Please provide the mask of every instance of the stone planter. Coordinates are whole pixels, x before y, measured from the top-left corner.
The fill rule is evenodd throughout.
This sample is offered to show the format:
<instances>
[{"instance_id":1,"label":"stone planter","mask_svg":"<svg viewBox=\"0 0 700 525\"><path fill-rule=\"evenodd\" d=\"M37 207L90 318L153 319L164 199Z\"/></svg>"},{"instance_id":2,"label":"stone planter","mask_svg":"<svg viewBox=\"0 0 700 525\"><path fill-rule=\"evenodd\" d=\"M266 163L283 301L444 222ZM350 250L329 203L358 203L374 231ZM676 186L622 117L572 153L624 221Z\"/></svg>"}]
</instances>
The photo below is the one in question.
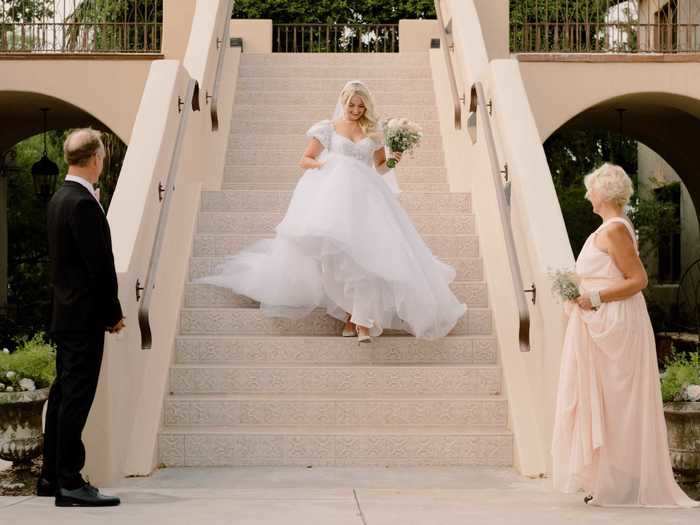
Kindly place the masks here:
<instances>
[{"instance_id":1,"label":"stone planter","mask_svg":"<svg viewBox=\"0 0 700 525\"><path fill-rule=\"evenodd\" d=\"M0 393L0 459L18 464L27 463L42 453L43 440L42 427L42 417L43 407L48 398L50 388L46 388L30 392L26 391L9 393L5 392Z\"/></svg>"},{"instance_id":2,"label":"stone planter","mask_svg":"<svg viewBox=\"0 0 700 525\"><path fill-rule=\"evenodd\" d=\"M665 418L667 424L669 445L673 469L681 482L693 483L700 482L700 402L669 402L664 405Z\"/></svg>"}]
</instances>

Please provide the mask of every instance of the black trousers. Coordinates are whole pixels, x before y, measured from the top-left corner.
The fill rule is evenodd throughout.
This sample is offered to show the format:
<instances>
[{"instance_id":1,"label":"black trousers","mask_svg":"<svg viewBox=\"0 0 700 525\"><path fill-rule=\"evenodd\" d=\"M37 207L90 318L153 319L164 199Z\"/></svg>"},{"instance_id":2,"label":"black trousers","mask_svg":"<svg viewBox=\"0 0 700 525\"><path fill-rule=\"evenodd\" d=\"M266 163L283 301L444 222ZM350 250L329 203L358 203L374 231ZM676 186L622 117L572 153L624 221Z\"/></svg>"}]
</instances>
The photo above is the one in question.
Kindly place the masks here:
<instances>
[{"instance_id":1,"label":"black trousers","mask_svg":"<svg viewBox=\"0 0 700 525\"><path fill-rule=\"evenodd\" d=\"M81 486L84 482L80 473L85 463L85 450L82 440L82 433L96 393L104 347L104 330L80 333L55 333L51 335L57 346L56 378L50 390L45 423L43 465L42 476L62 488L73 489Z\"/></svg>"}]
</instances>

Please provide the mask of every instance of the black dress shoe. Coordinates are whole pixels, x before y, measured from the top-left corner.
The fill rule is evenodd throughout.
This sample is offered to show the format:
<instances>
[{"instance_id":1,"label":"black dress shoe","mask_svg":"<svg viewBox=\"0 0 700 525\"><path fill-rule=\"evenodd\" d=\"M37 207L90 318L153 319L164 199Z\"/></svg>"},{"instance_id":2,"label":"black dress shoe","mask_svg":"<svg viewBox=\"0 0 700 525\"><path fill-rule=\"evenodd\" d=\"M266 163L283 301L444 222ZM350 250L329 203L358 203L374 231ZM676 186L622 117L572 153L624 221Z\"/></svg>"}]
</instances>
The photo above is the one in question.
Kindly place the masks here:
<instances>
[{"instance_id":1,"label":"black dress shoe","mask_svg":"<svg viewBox=\"0 0 700 525\"><path fill-rule=\"evenodd\" d=\"M74 490L59 488L56 494L55 505L58 507L101 507L116 506L120 505L120 499L117 497L103 495L99 493L98 489L88 483Z\"/></svg>"},{"instance_id":2,"label":"black dress shoe","mask_svg":"<svg viewBox=\"0 0 700 525\"><path fill-rule=\"evenodd\" d=\"M54 497L56 494L56 485L44 477L40 477L37 481L36 490L36 495L40 497Z\"/></svg>"}]
</instances>

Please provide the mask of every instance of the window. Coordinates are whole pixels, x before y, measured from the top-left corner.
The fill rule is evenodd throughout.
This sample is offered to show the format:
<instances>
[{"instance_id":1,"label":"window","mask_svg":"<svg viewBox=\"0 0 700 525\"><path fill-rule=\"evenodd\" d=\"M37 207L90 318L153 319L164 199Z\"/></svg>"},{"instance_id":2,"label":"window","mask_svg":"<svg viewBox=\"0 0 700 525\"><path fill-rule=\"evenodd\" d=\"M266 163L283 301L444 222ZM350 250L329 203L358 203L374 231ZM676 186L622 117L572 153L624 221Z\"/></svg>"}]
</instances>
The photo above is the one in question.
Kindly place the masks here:
<instances>
[{"instance_id":1,"label":"window","mask_svg":"<svg viewBox=\"0 0 700 525\"><path fill-rule=\"evenodd\" d=\"M678 50L678 6L679 0L670 0L655 14L656 36L656 47L658 52L674 52Z\"/></svg>"}]
</instances>

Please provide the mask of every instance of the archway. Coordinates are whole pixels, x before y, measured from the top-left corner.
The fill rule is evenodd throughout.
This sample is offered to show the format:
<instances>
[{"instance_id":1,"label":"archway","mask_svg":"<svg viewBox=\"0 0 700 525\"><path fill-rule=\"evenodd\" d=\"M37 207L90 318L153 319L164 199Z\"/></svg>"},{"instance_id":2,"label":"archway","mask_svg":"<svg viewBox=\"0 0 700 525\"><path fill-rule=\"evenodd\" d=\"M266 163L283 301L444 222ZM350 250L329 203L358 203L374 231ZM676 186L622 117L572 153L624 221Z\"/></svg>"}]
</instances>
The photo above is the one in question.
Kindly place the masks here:
<instances>
[{"instance_id":1,"label":"archway","mask_svg":"<svg viewBox=\"0 0 700 525\"><path fill-rule=\"evenodd\" d=\"M591 156L598 162L609 160L624 164L637 183L636 219L641 223L640 236L649 249L641 251L652 285L647 296L655 323L660 330L672 328L673 317L679 313L675 310L679 282L684 272L700 258L700 235L698 227L698 213L700 209L700 174L697 169L698 151L696 144L700 131L700 100L675 94L655 92L629 94L607 99L589 107L568 120L546 138L544 144L574 249L580 247L580 236L572 235L571 226L585 223L583 229L590 230L593 222L581 209L587 204L580 205L578 213L582 218L573 218L571 209L577 206L576 199L583 199L583 187L568 192L559 179L560 159L554 159L553 143L560 148L565 147L566 142L576 140L583 141L595 139L593 143L603 151L595 151ZM677 214L678 232L673 230L671 212ZM583 172L568 176L580 185ZM658 222L656 230L653 224L644 226L645 221ZM579 141L577 154L582 150Z\"/></svg>"},{"instance_id":2,"label":"archway","mask_svg":"<svg viewBox=\"0 0 700 525\"><path fill-rule=\"evenodd\" d=\"M30 336L47 326L50 292L48 285L45 225L45 203L35 197L30 171L31 165L38 160L43 151L43 118L40 108L48 108L47 131L49 156L59 167L57 186L61 184L66 168L62 158L62 143L66 130L79 127L91 127L105 132L104 139L108 155L100 186L103 191L103 204L106 208L114 188L126 146L104 123L86 111L58 98L32 92L0 91L0 120L3 124L0 130L0 345L11 347L13 336Z\"/></svg>"},{"instance_id":3,"label":"archway","mask_svg":"<svg viewBox=\"0 0 700 525\"><path fill-rule=\"evenodd\" d=\"M49 129L67 129L79 127L91 127L105 131L110 131L109 127L88 112L66 101L50 96L38 93L13 91L0 91L0 119L3 124L0 128L0 152L3 152L26 138L36 135L42 131L42 117L39 109L43 107L49 108L48 121Z\"/></svg>"}]
</instances>

